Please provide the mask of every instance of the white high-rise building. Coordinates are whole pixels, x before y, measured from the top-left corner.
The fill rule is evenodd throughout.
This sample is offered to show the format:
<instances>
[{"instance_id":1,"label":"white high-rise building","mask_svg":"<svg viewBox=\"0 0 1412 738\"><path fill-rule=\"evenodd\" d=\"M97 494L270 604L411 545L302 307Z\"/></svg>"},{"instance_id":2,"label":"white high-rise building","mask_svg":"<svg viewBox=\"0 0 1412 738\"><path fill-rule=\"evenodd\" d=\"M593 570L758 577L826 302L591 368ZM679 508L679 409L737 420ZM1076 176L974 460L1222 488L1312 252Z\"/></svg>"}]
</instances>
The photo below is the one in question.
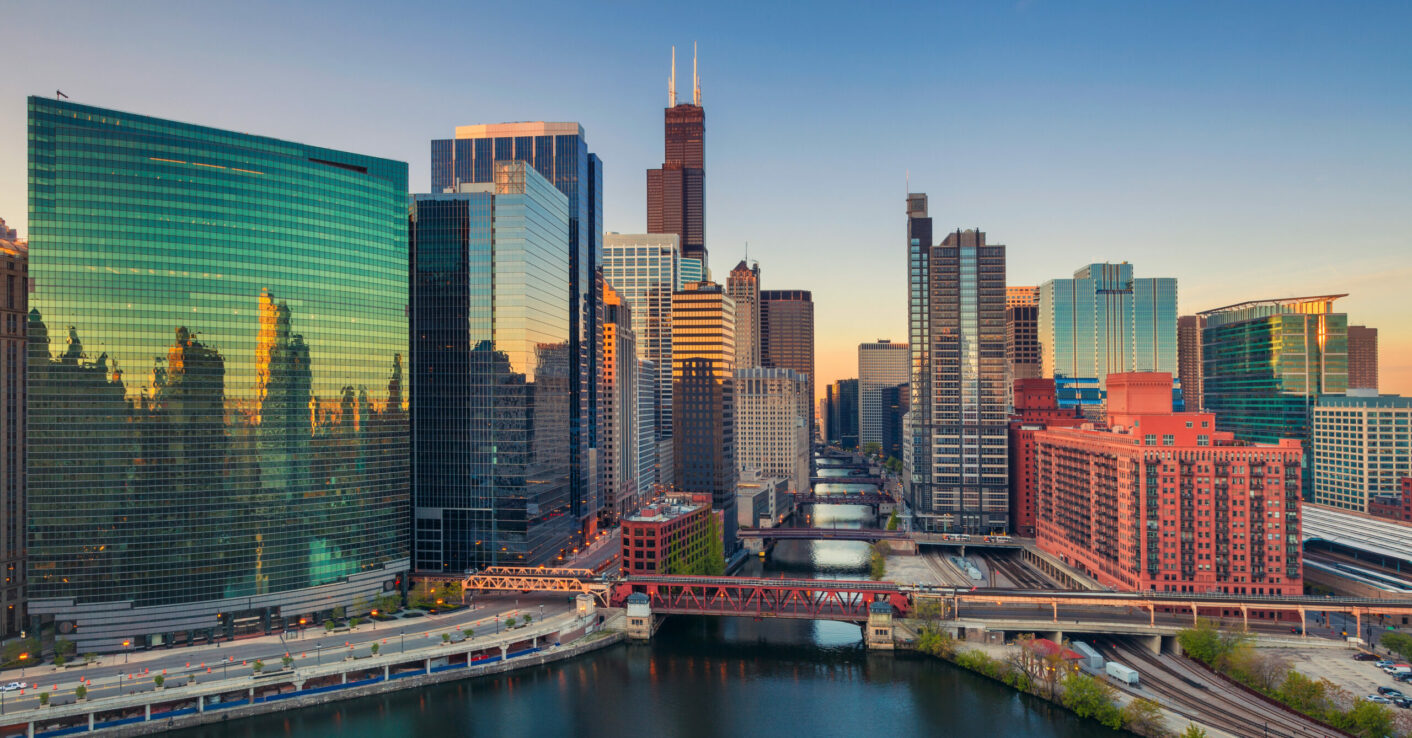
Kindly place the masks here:
<instances>
[{"instance_id":1,"label":"white high-rise building","mask_svg":"<svg viewBox=\"0 0 1412 738\"><path fill-rule=\"evenodd\" d=\"M858 348L859 408L858 430L860 449L871 443L882 445L887 434L884 426L888 413L888 404L884 402L883 393L886 389L908 383L910 378L910 363L907 343L893 343L887 339L871 343L861 343Z\"/></svg>"},{"instance_id":2,"label":"white high-rise building","mask_svg":"<svg viewBox=\"0 0 1412 738\"><path fill-rule=\"evenodd\" d=\"M1395 395L1378 395L1373 391L1350 390L1347 396L1327 395L1320 397L1312 410L1312 461L1313 503L1367 513L1368 498L1375 493L1395 493L1399 491L1401 477L1412 477L1412 398Z\"/></svg>"},{"instance_id":3,"label":"white high-rise building","mask_svg":"<svg viewBox=\"0 0 1412 738\"><path fill-rule=\"evenodd\" d=\"M678 236L674 234L631 234L605 233L603 240L602 266L605 280L630 304L638 357L656 364L658 378L654 422L657 445L657 482L669 486L674 482L673 437L672 342L672 294L680 280L681 263Z\"/></svg>"},{"instance_id":4,"label":"white high-rise building","mask_svg":"<svg viewBox=\"0 0 1412 738\"><path fill-rule=\"evenodd\" d=\"M791 369L757 367L735 370L736 424L736 462L739 469L757 470L759 474L789 479L789 491L806 492L809 488L810 420L803 409L809 407L800 400L808 394L808 377Z\"/></svg>"}]
</instances>

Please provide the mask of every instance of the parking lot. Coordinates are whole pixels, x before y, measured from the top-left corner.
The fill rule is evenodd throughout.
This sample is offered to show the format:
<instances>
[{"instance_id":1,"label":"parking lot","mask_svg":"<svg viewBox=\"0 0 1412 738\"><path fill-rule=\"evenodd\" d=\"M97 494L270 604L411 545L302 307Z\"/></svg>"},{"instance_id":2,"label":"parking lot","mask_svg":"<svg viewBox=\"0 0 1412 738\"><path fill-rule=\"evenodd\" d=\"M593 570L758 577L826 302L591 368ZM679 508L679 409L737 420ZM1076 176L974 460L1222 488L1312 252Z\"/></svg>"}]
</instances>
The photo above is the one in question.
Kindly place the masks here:
<instances>
[{"instance_id":1,"label":"parking lot","mask_svg":"<svg viewBox=\"0 0 1412 738\"><path fill-rule=\"evenodd\" d=\"M1375 665L1375 661L1356 661L1352 658L1354 650L1312 649L1304 651L1293 649L1279 648L1260 650L1286 658L1293 668L1314 679L1325 678L1360 698L1377 693L1377 687L1393 687L1412 697L1412 684L1396 681Z\"/></svg>"}]
</instances>

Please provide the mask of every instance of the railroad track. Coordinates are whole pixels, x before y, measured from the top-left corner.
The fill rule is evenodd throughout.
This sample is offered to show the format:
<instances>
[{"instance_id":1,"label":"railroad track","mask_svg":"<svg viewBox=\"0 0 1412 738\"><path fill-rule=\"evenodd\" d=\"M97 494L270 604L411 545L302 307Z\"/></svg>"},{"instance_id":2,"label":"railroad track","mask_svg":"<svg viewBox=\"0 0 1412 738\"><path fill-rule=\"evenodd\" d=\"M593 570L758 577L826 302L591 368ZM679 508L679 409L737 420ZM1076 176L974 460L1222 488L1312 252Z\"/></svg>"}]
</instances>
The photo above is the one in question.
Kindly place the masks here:
<instances>
[{"instance_id":1,"label":"railroad track","mask_svg":"<svg viewBox=\"0 0 1412 738\"><path fill-rule=\"evenodd\" d=\"M1118 646L1098 647L1107 659L1116 655L1116 660L1138 668L1143 687L1161 696L1162 703L1181 705L1197 714L1197 718L1243 738L1341 738L1339 734L1260 701L1255 697L1237 691L1218 677L1202 672L1180 660L1163 659L1137 648Z\"/></svg>"},{"instance_id":2,"label":"railroad track","mask_svg":"<svg viewBox=\"0 0 1412 738\"><path fill-rule=\"evenodd\" d=\"M1005 576L1016 588L1036 588L1043 589L1054 588L1056 584L1020 563L1013 560L1008 557L990 552L978 552L972 552L985 561L989 567Z\"/></svg>"}]
</instances>

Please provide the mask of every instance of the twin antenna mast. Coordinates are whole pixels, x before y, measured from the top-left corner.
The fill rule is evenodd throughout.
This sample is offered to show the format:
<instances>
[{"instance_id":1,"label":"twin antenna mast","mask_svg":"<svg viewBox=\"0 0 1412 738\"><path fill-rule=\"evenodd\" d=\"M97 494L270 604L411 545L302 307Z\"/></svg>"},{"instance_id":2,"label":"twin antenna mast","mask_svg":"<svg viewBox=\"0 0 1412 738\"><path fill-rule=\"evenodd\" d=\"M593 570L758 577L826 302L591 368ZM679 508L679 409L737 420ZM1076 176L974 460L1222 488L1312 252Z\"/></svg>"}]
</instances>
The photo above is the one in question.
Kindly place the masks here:
<instances>
[{"instance_id":1,"label":"twin antenna mast","mask_svg":"<svg viewBox=\"0 0 1412 738\"><path fill-rule=\"evenodd\" d=\"M701 90L697 66L697 44L693 41L693 104L699 107L701 103ZM676 69L675 46L673 46L671 56L671 70L669 78L669 107L677 106L676 83Z\"/></svg>"}]
</instances>

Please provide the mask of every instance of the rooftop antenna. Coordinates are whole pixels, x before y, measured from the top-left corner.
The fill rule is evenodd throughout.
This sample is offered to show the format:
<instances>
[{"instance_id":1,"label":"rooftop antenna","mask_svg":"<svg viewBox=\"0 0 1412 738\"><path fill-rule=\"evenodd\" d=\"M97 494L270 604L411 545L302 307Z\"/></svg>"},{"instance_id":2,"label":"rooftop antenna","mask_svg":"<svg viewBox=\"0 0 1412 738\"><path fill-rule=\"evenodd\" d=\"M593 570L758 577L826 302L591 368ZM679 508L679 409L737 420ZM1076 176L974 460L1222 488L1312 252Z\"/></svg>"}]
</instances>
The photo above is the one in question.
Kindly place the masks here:
<instances>
[{"instance_id":1,"label":"rooftop antenna","mask_svg":"<svg viewBox=\"0 0 1412 738\"><path fill-rule=\"evenodd\" d=\"M675 70L675 47L672 45L671 60L671 73L669 79L669 107L675 107L676 103Z\"/></svg>"},{"instance_id":2,"label":"rooftop antenna","mask_svg":"<svg viewBox=\"0 0 1412 738\"><path fill-rule=\"evenodd\" d=\"M701 90L699 82L699 78L697 72L697 44L693 41L693 104L699 107L701 104Z\"/></svg>"},{"instance_id":3,"label":"rooftop antenna","mask_svg":"<svg viewBox=\"0 0 1412 738\"><path fill-rule=\"evenodd\" d=\"M745 241L745 254L744 258L747 263L749 260L749 246L748 241Z\"/></svg>"}]
</instances>

